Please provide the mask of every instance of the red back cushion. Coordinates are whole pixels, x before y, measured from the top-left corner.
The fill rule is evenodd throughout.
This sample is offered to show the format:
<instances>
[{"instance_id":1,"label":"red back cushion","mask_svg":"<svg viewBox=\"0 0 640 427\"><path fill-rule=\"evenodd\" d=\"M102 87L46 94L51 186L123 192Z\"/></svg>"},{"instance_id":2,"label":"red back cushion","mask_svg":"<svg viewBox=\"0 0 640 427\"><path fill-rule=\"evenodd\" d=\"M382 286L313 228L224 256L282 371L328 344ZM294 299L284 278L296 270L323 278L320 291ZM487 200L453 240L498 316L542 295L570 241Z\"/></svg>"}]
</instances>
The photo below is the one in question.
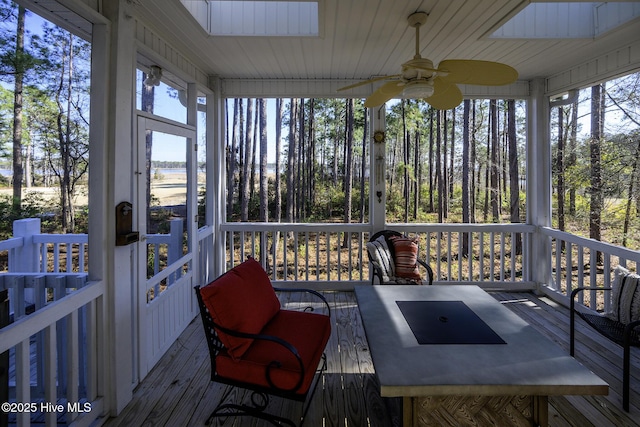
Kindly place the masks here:
<instances>
[{"instance_id":1,"label":"red back cushion","mask_svg":"<svg viewBox=\"0 0 640 427\"><path fill-rule=\"evenodd\" d=\"M268 276L260 264L251 258L230 270L200 290L203 301L216 324L234 331L256 334L261 332L264 327L280 310L280 303L274 291ZM218 330L219 337L233 359L240 359L252 343L252 339L233 337Z\"/></svg>"},{"instance_id":2,"label":"red back cushion","mask_svg":"<svg viewBox=\"0 0 640 427\"><path fill-rule=\"evenodd\" d=\"M418 269L417 262L418 246L414 240L404 237L390 237L393 243L395 252L395 275L398 277L421 280L421 277Z\"/></svg>"}]
</instances>

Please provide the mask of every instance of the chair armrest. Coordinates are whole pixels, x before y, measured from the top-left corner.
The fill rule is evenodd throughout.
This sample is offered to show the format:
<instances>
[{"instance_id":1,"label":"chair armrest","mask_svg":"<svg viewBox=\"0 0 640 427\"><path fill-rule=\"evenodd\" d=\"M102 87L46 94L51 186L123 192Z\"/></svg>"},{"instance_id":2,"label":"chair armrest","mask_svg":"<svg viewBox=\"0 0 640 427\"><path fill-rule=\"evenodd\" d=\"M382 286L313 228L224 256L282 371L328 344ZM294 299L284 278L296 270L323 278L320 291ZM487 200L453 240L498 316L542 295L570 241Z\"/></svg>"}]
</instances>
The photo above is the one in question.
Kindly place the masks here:
<instances>
[{"instance_id":1,"label":"chair armrest","mask_svg":"<svg viewBox=\"0 0 640 427\"><path fill-rule=\"evenodd\" d=\"M575 297L577 294L586 290L600 290L598 291L612 290L612 288L610 287L597 287L587 286L585 287L579 287L573 290L572 291L570 297L570 308L572 312L575 308Z\"/></svg>"},{"instance_id":2,"label":"chair armrest","mask_svg":"<svg viewBox=\"0 0 640 427\"><path fill-rule=\"evenodd\" d=\"M213 326L220 331L231 336L250 339L259 340L270 341L283 347L289 351L295 358L299 366L300 370L299 378L295 386L290 389L285 389L274 384L271 378L271 369L274 367L281 367L281 362L276 360L271 361L268 366L266 372L267 381L271 387L283 391L289 392L297 390L301 386L305 376L304 364L298 350L293 345L279 337L263 334L256 334L233 330L225 328L212 321Z\"/></svg>"},{"instance_id":3,"label":"chair armrest","mask_svg":"<svg viewBox=\"0 0 640 427\"><path fill-rule=\"evenodd\" d=\"M632 340L632 333L636 327L640 327L640 319L626 324L623 336L624 343L624 347L628 348L633 341L633 345L638 346L638 341L640 338L640 333L636 334L635 340Z\"/></svg>"},{"instance_id":4,"label":"chair armrest","mask_svg":"<svg viewBox=\"0 0 640 427\"><path fill-rule=\"evenodd\" d=\"M325 305L327 309L329 317L330 316L331 310L330 306L326 298L321 293L311 289L303 288L278 288L274 287L274 292L305 292L314 295L320 299ZM313 307L307 307L312 311L313 311Z\"/></svg>"},{"instance_id":5,"label":"chair armrest","mask_svg":"<svg viewBox=\"0 0 640 427\"><path fill-rule=\"evenodd\" d=\"M375 262L370 260L371 264L373 267L375 276L378 277L379 283L379 284L383 284L383 277L382 268ZM373 277L372 279L372 285L373 283Z\"/></svg>"},{"instance_id":6,"label":"chair armrest","mask_svg":"<svg viewBox=\"0 0 640 427\"><path fill-rule=\"evenodd\" d=\"M424 261L420 259L417 259L417 263L424 267L426 269L428 278L428 285L432 285L433 279L434 276L433 271L429 264Z\"/></svg>"}]
</instances>

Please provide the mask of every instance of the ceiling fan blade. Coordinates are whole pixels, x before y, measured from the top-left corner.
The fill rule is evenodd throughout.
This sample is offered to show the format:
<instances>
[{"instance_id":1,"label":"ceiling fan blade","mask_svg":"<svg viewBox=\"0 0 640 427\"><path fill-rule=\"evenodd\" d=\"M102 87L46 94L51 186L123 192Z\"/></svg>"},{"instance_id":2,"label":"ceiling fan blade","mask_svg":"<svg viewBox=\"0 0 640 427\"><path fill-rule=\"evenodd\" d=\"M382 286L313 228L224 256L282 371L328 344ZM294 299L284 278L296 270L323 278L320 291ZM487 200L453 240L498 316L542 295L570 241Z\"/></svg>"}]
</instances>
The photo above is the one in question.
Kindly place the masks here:
<instances>
[{"instance_id":1,"label":"ceiling fan blade","mask_svg":"<svg viewBox=\"0 0 640 427\"><path fill-rule=\"evenodd\" d=\"M364 106L368 108L378 106L383 104L397 95L399 95L403 90L403 86L402 82L398 81L391 81L383 85L365 100Z\"/></svg>"},{"instance_id":2,"label":"ceiling fan blade","mask_svg":"<svg viewBox=\"0 0 640 427\"><path fill-rule=\"evenodd\" d=\"M445 81L440 77L436 77L434 80L434 94L430 97L424 100L435 108L441 110L446 110L454 108L462 102L463 96L459 88L455 84Z\"/></svg>"},{"instance_id":3,"label":"ceiling fan blade","mask_svg":"<svg viewBox=\"0 0 640 427\"><path fill-rule=\"evenodd\" d=\"M337 91L342 91L350 89L368 84L387 79L400 77L400 75L390 75L388 76L384 76L372 78L367 80L363 81L337 89Z\"/></svg>"},{"instance_id":4,"label":"ceiling fan blade","mask_svg":"<svg viewBox=\"0 0 640 427\"><path fill-rule=\"evenodd\" d=\"M450 83L454 83L478 85L489 85L489 86L510 84L516 81L518 77L517 71L513 68L505 64L489 61L467 60L446 60L439 63L438 70L447 74L439 76L445 81Z\"/></svg>"}]
</instances>

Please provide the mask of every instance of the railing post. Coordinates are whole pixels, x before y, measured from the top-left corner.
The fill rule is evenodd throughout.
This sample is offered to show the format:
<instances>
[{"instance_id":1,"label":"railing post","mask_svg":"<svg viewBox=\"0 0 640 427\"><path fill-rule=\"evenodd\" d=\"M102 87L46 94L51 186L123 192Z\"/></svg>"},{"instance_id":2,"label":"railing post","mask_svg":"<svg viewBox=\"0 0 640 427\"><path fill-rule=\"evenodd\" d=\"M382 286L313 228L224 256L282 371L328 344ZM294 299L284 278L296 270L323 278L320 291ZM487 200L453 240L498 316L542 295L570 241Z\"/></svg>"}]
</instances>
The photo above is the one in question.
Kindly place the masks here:
<instances>
[{"instance_id":1,"label":"railing post","mask_svg":"<svg viewBox=\"0 0 640 427\"><path fill-rule=\"evenodd\" d=\"M167 264L169 265L181 258L183 251L183 219L174 219L170 221L170 240L168 245ZM176 273L171 275L168 279L168 285L179 279L182 269L179 269Z\"/></svg>"},{"instance_id":2,"label":"railing post","mask_svg":"<svg viewBox=\"0 0 640 427\"><path fill-rule=\"evenodd\" d=\"M0 402L4 403L9 401L9 350L8 350L1 354L0 355ZM4 290L0 291L0 329L1 329L9 324L9 309L8 290ZM8 424L8 411L0 411L0 425L4 426Z\"/></svg>"},{"instance_id":3,"label":"railing post","mask_svg":"<svg viewBox=\"0 0 640 427\"><path fill-rule=\"evenodd\" d=\"M37 246L33 241L33 235L41 233L41 223L39 218L30 218L13 221L13 233L14 237L23 237L23 246L15 249L15 259L11 260L11 267L10 272L36 272L40 271L39 260L39 252Z\"/></svg>"},{"instance_id":4,"label":"railing post","mask_svg":"<svg viewBox=\"0 0 640 427\"><path fill-rule=\"evenodd\" d=\"M39 218L28 218L14 221L13 226L13 233L14 237L23 237L23 245L15 249L15 258L9 260L9 272L13 273L18 272L40 272L39 261L39 253L37 245L33 241L33 235L41 233L41 222ZM15 309L14 301L18 300L25 301L27 305L33 302L35 298L33 289L22 288L23 295L16 295L19 291L16 286L10 305ZM25 314L23 311L20 316Z\"/></svg>"}]
</instances>

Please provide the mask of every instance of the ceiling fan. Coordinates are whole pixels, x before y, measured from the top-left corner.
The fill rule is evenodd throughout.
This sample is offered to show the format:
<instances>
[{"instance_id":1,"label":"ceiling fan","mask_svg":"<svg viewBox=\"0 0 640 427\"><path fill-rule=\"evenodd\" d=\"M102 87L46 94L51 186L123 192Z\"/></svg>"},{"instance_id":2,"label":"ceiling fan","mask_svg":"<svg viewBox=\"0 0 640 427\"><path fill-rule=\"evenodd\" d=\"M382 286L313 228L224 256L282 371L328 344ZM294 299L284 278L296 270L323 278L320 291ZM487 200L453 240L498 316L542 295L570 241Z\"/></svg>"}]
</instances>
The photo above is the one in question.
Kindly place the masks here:
<instances>
[{"instance_id":1,"label":"ceiling fan","mask_svg":"<svg viewBox=\"0 0 640 427\"><path fill-rule=\"evenodd\" d=\"M443 110L454 108L462 102L463 96L457 84L486 85L493 86L510 84L516 81L518 74L516 70L505 64L495 62L474 60L444 60L435 68L431 60L421 57L419 43L419 28L426 23L428 14L424 12L415 12L408 17L408 25L416 29L415 52L414 58L402 64L402 70L400 74L377 77L338 89L339 92L367 84L383 80L390 80L379 88L365 100L365 107L373 107L381 105L391 99L401 95L405 98L422 98L435 108Z\"/></svg>"}]
</instances>

